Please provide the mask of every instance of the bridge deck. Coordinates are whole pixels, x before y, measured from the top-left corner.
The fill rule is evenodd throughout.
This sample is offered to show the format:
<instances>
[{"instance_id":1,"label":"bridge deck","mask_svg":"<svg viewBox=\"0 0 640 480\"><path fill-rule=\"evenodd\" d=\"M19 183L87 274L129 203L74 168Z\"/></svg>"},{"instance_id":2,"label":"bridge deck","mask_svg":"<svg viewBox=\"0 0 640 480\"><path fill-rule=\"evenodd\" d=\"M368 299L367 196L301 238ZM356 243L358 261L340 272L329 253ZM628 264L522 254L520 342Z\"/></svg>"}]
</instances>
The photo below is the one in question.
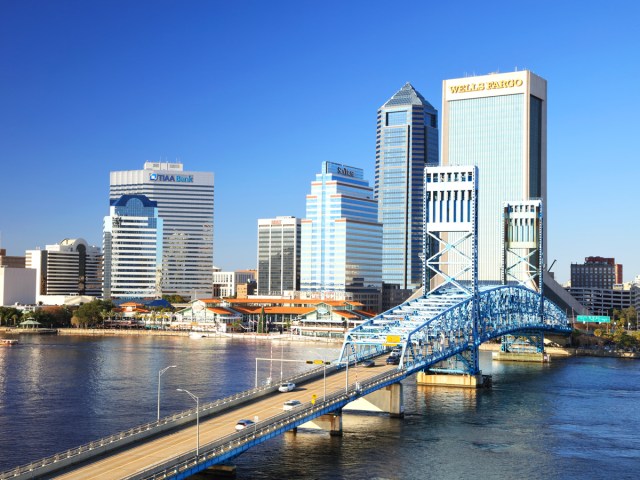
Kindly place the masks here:
<instances>
[{"instance_id":1,"label":"bridge deck","mask_svg":"<svg viewBox=\"0 0 640 480\"><path fill-rule=\"evenodd\" d=\"M62 479L120 479L128 477L173 457L191 452L195 454L196 440L196 426L192 425L141 443L109 456L95 459L91 463L48 477ZM236 432L235 427L237 421L244 418L253 420L256 415L261 421L283 412L283 402L293 399L309 402L314 394L321 400L324 392L324 382L321 378L297 387L294 391L286 393L275 393L259 399L254 402L200 421L200 447ZM349 368L349 383L359 382L388 371L397 369L397 366L384 366L384 357L377 359L375 367L365 368L360 366ZM345 371L327 372L326 385L327 395L345 389Z\"/></svg>"}]
</instances>

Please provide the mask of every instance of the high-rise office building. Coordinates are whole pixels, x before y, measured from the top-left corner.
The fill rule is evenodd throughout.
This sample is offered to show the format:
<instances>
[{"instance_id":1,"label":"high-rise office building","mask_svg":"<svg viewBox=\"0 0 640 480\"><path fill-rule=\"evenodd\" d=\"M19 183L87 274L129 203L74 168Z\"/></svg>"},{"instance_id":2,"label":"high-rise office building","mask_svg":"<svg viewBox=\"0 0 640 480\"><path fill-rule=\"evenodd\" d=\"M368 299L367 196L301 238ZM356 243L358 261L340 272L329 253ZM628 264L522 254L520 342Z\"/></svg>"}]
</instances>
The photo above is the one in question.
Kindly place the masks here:
<instances>
[{"instance_id":1,"label":"high-rise office building","mask_svg":"<svg viewBox=\"0 0 640 480\"><path fill-rule=\"evenodd\" d=\"M258 276L257 283L258 295L281 295L287 291L291 292L300 290L300 259L301 219L291 216L281 216L271 219L258 219Z\"/></svg>"},{"instance_id":2,"label":"high-rise office building","mask_svg":"<svg viewBox=\"0 0 640 480\"><path fill-rule=\"evenodd\" d=\"M152 201L143 195L124 195L111 201L110 214L104 218L103 240L104 260L104 272L103 295L105 299L125 299L154 298L160 295L160 286L162 258L163 220L158 217L157 202Z\"/></svg>"},{"instance_id":3,"label":"high-rise office building","mask_svg":"<svg viewBox=\"0 0 640 480\"><path fill-rule=\"evenodd\" d=\"M502 265L503 243L501 224L504 202L538 199L542 199L544 211L543 223L548 217L546 178L547 152L547 81L527 70L508 73L444 80L443 88L442 165L478 165L478 229L479 281L500 282ZM543 246L546 252L546 239Z\"/></svg>"},{"instance_id":4,"label":"high-rise office building","mask_svg":"<svg viewBox=\"0 0 640 480\"><path fill-rule=\"evenodd\" d=\"M164 222L164 232L161 289L163 294L177 294L189 298L193 296L203 297L210 296L212 292L214 195L214 175L210 172L193 172L183 171L183 163L163 163L145 162L143 170L110 172L110 199L115 199L125 194L144 195L157 203L159 216Z\"/></svg>"},{"instance_id":5,"label":"high-rise office building","mask_svg":"<svg viewBox=\"0 0 640 480\"><path fill-rule=\"evenodd\" d=\"M77 239L65 239L54 245L47 245L44 250L27 250L25 256L25 266L36 270L36 298L40 301L44 301L40 296L68 296L83 295L99 297L102 293L102 255L99 247L89 245L83 238Z\"/></svg>"},{"instance_id":6,"label":"high-rise office building","mask_svg":"<svg viewBox=\"0 0 640 480\"><path fill-rule=\"evenodd\" d=\"M438 115L436 109L408 83L378 109L377 124L375 177L375 197L378 202L378 221L382 223L383 235L382 279L386 285L391 285L406 291L404 298L421 285L423 264L421 259L423 222L423 178L425 165L438 165Z\"/></svg>"},{"instance_id":7,"label":"high-rise office building","mask_svg":"<svg viewBox=\"0 0 640 480\"><path fill-rule=\"evenodd\" d=\"M377 203L373 197L373 190L364 178L362 169L324 161L321 172L311 184L311 193L307 195L306 218L302 220L301 235L301 293L315 293L320 298L345 298L346 293L353 295L353 300L361 302L369 309L380 309L382 236L382 226L377 220Z\"/></svg>"}]
</instances>

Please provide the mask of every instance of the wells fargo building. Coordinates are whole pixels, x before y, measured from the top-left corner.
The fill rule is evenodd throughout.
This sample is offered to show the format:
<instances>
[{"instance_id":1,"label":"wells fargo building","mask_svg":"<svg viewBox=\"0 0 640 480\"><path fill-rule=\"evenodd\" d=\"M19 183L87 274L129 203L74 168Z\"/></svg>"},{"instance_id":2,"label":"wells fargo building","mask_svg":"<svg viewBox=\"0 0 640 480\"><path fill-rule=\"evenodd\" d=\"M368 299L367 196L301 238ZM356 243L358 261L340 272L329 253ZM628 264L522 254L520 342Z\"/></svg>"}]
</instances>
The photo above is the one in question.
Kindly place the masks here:
<instances>
[{"instance_id":1,"label":"wells fargo building","mask_svg":"<svg viewBox=\"0 0 640 480\"><path fill-rule=\"evenodd\" d=\"M479 195L478 220L479 280L498 281L501 276L502 250L503 246L501 229L503 202L536 199L543 199L543 209L548 212L546 180L547 150L547 81L528 71L516 72L452 79L443 83L442 165L477 165Z\"/></svg>"}]
</instances>

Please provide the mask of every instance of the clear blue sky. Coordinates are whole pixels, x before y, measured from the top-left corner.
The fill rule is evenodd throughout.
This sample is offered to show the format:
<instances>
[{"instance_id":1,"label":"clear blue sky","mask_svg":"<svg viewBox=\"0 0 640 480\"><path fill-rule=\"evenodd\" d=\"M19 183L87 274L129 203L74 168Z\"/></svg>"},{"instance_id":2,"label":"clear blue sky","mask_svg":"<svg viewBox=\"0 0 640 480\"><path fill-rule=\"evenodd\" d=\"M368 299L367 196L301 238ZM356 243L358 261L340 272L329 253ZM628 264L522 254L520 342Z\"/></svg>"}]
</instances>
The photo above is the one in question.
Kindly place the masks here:
<instances>
[{"instance_id":1,"label":"clear blue sky","mask_svg":"<svg viewBox=\"0 0 640 480\"><path fill-rule=\"evenodd\" d=\"M70 237L82 237L100 246L102 217L108 213L109 171L141 168L146 160L181 160L188 170L215 172L215 263L224 269L255 268L257 219L279 215L304 216L305 197L322 161L329 160L364 168L366 178L373 181L376 109L409 80L440 112L442 80L466 75L529 69L548 80L548 262L558 259L553 269L560 281L568 280L570 264L590 255L613 256L624 265L626 281L640 274L640 214L637 210L640 52L637 2L475 2L215 1L137 1L0 0L0 242L11 256Z\"/></svg>"}]
</instances>

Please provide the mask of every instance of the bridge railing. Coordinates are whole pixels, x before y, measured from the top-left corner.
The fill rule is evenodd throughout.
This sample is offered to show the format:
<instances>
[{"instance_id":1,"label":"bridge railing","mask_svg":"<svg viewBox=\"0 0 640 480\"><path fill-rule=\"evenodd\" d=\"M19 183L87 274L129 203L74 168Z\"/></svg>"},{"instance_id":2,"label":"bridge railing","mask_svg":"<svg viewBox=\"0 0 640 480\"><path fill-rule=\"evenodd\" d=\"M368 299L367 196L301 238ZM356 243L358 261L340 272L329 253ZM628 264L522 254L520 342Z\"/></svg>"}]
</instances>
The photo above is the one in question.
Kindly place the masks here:
<instances>
[{"instance_id":1,"label":"bridge railing","mask_svg":"<svg viewBox=\"0 0 640 480\"><path fill-rule=\"evenodd\" d=\"M242 430L199 447L200 453L198 457L192 453L179 455L156 464L140 472L123 478L125 480L160 479L195 468L203 469L209 466L214 465L239 454L250 447L329 412L337 410L346 404L379 388L390 383L395 383L403 379L406 375L405 370L394 370L382 373L361 382L353 382L343 390L327 395L325 399L305 403L295 409L277 414Z\"/></svg>"},{"instance_id":2,"label":"bridge railing","mask_svg":"<svg viewBox=\"0 0 640 480\"><path fill-rule=\"evenodd\" d=\"M25 477L45 474L36 472L39 470L54 471L72 464L77 460L83 460L97 454L101 454L155 434L169 428L191 422L196 416L196 407L163 417L159 420L139 425L131 428L35 461L17 467L0 473L0 480L5 480L25 475ZM233 404L276 391L279 384L267 386L262 386L234 394L218 400L204 404L200 408L200 418L207 417ZM318 367L283 380L296 383L322 374L324 367Z\"/></svg>"}]
</instances>

